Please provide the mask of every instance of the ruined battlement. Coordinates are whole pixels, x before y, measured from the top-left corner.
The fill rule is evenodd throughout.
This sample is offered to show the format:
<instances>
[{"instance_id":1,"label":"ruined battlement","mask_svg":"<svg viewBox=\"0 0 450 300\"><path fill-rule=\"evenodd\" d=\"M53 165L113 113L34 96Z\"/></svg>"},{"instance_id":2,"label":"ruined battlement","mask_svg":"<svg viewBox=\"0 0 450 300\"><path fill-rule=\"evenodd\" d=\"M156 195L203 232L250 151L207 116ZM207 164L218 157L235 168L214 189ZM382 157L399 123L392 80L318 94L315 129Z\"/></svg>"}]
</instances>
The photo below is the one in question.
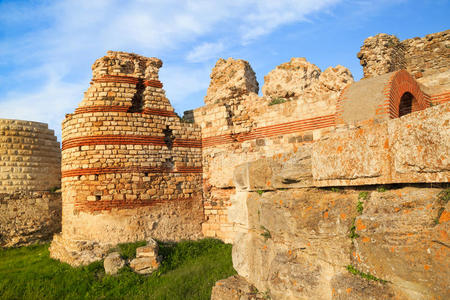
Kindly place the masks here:
<instances>
[{"instance_id":1,"label":"ruined battlement","mask_svg":"<svg viewBox=\"0 0 450 300\"><path fill-rule=\"evenodd\" d=\"M96 60L92 66L93 79L98 79L107 75L114 76L127 76L149 80L159 80L158 74L159 70L162 66L162 62L160 59L153 57L149 58L137 54L118 51L108 51L106 56L104 56Z\"/></svg>"}]
</instances>

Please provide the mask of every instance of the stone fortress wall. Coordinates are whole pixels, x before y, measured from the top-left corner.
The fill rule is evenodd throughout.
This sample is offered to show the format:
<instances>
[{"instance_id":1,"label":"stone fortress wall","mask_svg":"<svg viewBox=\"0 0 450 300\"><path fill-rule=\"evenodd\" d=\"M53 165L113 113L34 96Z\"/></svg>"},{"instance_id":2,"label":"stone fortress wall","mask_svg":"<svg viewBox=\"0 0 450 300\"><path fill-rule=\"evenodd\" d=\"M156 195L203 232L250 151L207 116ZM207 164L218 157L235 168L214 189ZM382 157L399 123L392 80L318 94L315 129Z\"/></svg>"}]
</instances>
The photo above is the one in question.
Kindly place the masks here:
<instances>
[{"instance_id":1,"label":"stone fortress wall","mask_svg":"<svg viewBox=\"0 0 450 300\"><path fill-rule=\"evenodd\" d=\"M425 64L434 70L428 71L424 65L421 75L413 75L402 67L392 67L394 58L403 63L394 50L378 53L371 66L378 74L370 74L365 70L366 77L360 81L340 88L332 109L319 106L321 97L315 96L312 102L317 101L314 113L318 116L329 113L335 116L322 128L312 126L295 130L296 136L313 128L308 140L293 138L280 145L271 142L274 137L285 138L281 129L289 128L290 123L281 112L290 112L291 101L270 106L282 116L273 130L260 134L244 152L253 151L251 155L235 155L233 151L241 151L246 139L239 140L240 134L230 134L233 139L229 146L207 157L204 145L204 169L208 164L224 166L227 171L210 175L211 186L215 185L215 194L225 198L221 203L212 198L214 204L223 203L222 218L227 220L233 242L233 264L239 275L218 282L213 290L212 299L264 299L269 295L274 299L445 299L449 297L449 222L448 184L450 177L450 127L450 104L446 96L450 90L447 84L450 61L448 51L437 55L438 59ZM216 231L204 231L205 235L224 236L223 224L214 225L211 217L203 226ZM444 49L449 42L447 32L432 34ZM287 68L292 71L284 76L289 81L296 77L295 68ZM366 40L360 52L365 52L367 41L388 35L380 35ZM264 114L255 113L254 119L263 122ZM428 47L431 59L436 55L435 47ZM294 124L309 124L307 119L299 119ZM284 87L283 78L278 78L278 88ZM261 293L255 295L255 286ZM209 126L201 123L202 129ZM205 193L205 204L209 196Z\"/></svg>"},{"instance_id":2,"label":"stone fortress wall","mask_svg":"<svg viewBox=\"0 0 450 300\"><path fill-rule=\"evenodd\" d=\"M28 121L0 119L0 245L6 247L30 244L42 240L49 240L53 234L59 231L61 227L61 194L53 191L60 188L60 175L61 157L60 148L53 130L49 130L47 124Z\"/></svg>"},{"instance_id":3,"label":"stone fortress wall","mask_svg":"<svg viewBox=\"0 0 450 300\"><path fill-rule=\"evenodd\" d=\"M448 163L445 159L436 157L429 161L427 157L435 146L445 154L446 148L439 142L448 139L442 132L430 130L415 138L408 132L394 143L393 139L401 125L377 124L414 112L420 111L434 105L447 102L450 98L441 97L450 90L446 80L435 80L450 70L448 52L443 53L449 42L448 31L434 34L429 38L408 40L404 43L412 46L408 50L409 69L416 70L413 64L418 62L411 57L415 50L425 71L420 77L401 69L404 65L394 64L392 51L397 50L398 46L384 49L385 39L396 40L393 36L381 34L366 40L358 56L365 60L365 79L355 83L349 70L341 66L331 67L322 72L318 67L302 58L293 58L290 62L282 64L265 76L262 97L257 96L259 85L248 62L230 59L218 61L211 74L211 82L205 98L205 105L188 114L194 122L202 127L205 213L206 221L203 225L203 234L231 242L236 231L227 219L227 212L230 205L230 196L234 194L233 172L238 165L264 157L271 157L287 152L300 151L304 154L301 163L309 166L302 176L309 177L309 182L303 181L303 186L323 186L369 184L384 184L396 182L448 182L448 170L439 168L439 164ZM426 136L434 143L432 147L409 156L400 157L399 150L406 151L409 142L419 145ZM372 165L377 162L377 168L362 166L362 173L342 168L348 163L350 169L355 161L353 151L363 154L359 159L368 162L375 155ZM367 148L367 142L371 140L369 131L379 132L379 141ZM441 119L441 123L428 125L443 130L447 127L445 119ZM379 125L359 130L357 134L348 130L371 124ZM332 138L334 133L334 144L329 141L314 144L314 150L311 144L322 139ZM431 171L420 172L418 178L415 169L424 168ZM423 49L419 44L423 41L429 41ZM384 151L374 152L375 147L381 147ZM357 142L353 148L348 145L351 141ZM398 166L399 170L391 169L392 164ZM431 58L426 58L428 52L432 52ZM345 171L356 175L344 175ZM315 162L311 168L311 159Z\"/></svg>"},{"instance_id":4,"label":"stone fortress wall","mask_svg":"<svg viewBox=\"0 0 450 300\"><path fill-rule=\"evenodd\" d=\"M73 114L68 114L63 122L62 137L62 185L63 207L62 233L54 238L51 248L52 257L74 264L84 264L101 258L107 248L119 243L156 238L162 240L194 239L200 236L203 218L202 197L201 131L195 124L183 123L173 110L158 78L158 71L162 64L160 60L127 53L110 51L106 56L97 60L93 66L93 78L83 100Z\"/></svg>"}]
</instances>

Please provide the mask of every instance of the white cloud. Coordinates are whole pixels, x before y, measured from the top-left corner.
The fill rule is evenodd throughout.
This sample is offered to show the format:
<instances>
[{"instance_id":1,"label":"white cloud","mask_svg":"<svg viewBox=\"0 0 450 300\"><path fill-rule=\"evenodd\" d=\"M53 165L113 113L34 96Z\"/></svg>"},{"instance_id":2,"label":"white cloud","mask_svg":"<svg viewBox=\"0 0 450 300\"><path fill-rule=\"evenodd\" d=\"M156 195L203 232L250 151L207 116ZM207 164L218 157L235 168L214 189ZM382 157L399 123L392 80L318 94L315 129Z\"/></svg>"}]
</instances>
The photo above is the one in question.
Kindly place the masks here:
<instances>
[{"instance_id":1,"label":"white cloud","mask_svg":"<svg viewBox=\"0 0 450 300\"><path fill-rule=\"evenodd\" d=\"M224 43L222 42L205 42L200 45L197 46L192 50L188 53L186 57L188 61L193 62L200 62L212 59L213 58L217 58L224 49Z\"/></svg>"},{"instance_id":2,"label":"white cloud","mask_svg":"<svg viewBox=\"0 0 450 300\"><path fill-rule=\"evenodd\" d=\"M341 0L250 0L246 1L174 0L161 1L147 0L124 1L118 0L70 0L23 3L11 1L0 3L0 28L17 31L14 37L5 35L0 42L0 66L5 72L0 73L0 89L9 85L9 90L0 94L0 117L27 119L49 122L50 126L58 130L65 113L70 113L81 100L90 76L89 65L109 50L131 51L148 56L168 56L187 59L180 62L178 68L171 67L164 71L169 82L165 85L173 103L180 103L191 94L207 87L209 80L205 62L233 47L239 47L241 43L248 43L286 24L305 20L309 15L336 3ZM31 79L40 83L33 87L26 86ZM191 62L201 62L204 64L188 64Z\"/></svg>"},{"instance_id":3,"label":"white cloud","mask_svg":"<svg viewBox=\"0 0 450 300\"><path fill-rule=\"evenodd\" d=\"M64 117L65 113L73 112L75 106L80 100L80 91L86 88L86 82L76 84L72 83L64 83L58 78L52 78L44 86L37 90L28 93L12 92L7 94L2 100L0 104L0 118L28 120L33 121L44 122L49 124L49 128L54 130L60 142L61 123Z\"/></svg>"}]
</instances>

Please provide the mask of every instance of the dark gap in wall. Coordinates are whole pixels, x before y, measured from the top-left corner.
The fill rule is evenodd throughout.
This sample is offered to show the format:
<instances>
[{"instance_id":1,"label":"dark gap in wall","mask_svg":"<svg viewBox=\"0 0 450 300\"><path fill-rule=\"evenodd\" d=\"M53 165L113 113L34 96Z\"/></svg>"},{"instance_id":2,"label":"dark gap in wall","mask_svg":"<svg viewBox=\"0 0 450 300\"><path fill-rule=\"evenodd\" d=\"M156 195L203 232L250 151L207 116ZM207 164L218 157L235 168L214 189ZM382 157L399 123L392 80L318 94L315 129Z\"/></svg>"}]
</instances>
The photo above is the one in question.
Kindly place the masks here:
<instances>
[{"instance_id":1,"label":"dark gap in wall","mask_svg":"<svg viewBox=\"0 0 450 300\"><path fill-rule=\"evenodd\" d=\"M409 114L412 112L412 105L414 100L414 96L411 93L407 92L402 95L399 106L399 117Z\"/></svg>"},{"instance_id":2,"label":"dark gap in wall","mask_svg":"<svg viewBox=\"0 0 450 300\"><path fill-rule=\"evenodd\" d=\"M142 112L143 108L143 94L145 90L145 86L142 79L139 79L139 81L136 85L136 92L134 95L132 99L132 105L128 110L128 112L133 113L135 113Z\"/></svg>"},{"instance_id":3,"label":"dark gap in wall","mask_svg":"<svg viewBox=\"0 0 450 300\"><path fill-rule=\"evenodd\" d=\"M168 127L170 126L166 126L166 129L163 130L164 136L164 141L166 145L169 149L169 150L172 149L175 136L173 135L173 131Z\"/></svg>"},{"instance_id":4,"label":"dark gap in wall","mask_svg":"<svg viewBox=\"0 0 450 300\"><path fill-rule=\"evenodd\" d=\"M167 170L173 170L174 166L173 158L171 157L169 158L167 158L163 164L163 168Z\"/></svg>"}]
</instances>

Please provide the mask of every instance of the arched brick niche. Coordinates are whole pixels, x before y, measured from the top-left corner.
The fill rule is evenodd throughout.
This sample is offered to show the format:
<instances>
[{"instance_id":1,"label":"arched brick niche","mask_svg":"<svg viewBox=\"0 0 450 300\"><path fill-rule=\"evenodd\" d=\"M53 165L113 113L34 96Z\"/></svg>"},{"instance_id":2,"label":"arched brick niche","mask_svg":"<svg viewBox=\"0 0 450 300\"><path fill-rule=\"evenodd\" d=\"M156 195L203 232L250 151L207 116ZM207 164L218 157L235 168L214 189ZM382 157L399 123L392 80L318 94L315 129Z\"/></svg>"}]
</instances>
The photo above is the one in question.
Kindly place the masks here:
<instances>
[{"instance_id":1,"label":"arched brick niche","mask_svg":"<svg viewBox=\"0 0 450 300\"><path fill-rule=\"evenodd\" d=\"M344 124L357 123L370 120L377 121L392 119L400 117L409 113L422 110L430 106L429 101L429 96L422 92L419 85L406 70L401 70L394 72L385 74L375 77L364 79L347 86L342 92L338 100L336 114L336 124Z\"/></svg>"},{"instance_id":2,"label":"arched brick niche","mask_svg":"<svg viewBox=\"0 0 450 300\"><path fill-rule=\"evenodd\" d=\"M406 70L400 70L392 74L391 78L385 87L386 95L385 101L381 107L383 108L382 112L388 115L390 119L397 118L412 112L423 110L430 106L426 96L421 90L418 84Z\"/></svg>"}]
</instances>

